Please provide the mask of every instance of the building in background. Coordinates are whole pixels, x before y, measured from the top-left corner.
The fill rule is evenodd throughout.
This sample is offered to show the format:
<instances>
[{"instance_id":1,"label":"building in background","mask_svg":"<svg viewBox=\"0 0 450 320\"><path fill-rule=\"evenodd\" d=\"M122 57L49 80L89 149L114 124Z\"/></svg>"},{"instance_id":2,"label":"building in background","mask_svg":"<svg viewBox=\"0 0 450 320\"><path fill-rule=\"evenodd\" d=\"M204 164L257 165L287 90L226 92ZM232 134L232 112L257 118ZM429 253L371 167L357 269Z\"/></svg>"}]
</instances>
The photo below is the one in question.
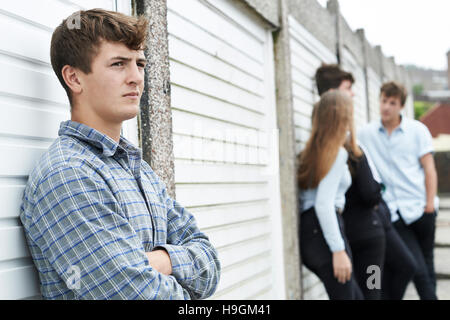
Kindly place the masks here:
<instances>
[{"instance_id":1,"label":"building in background","mask_svg":"<svg viewBox=\"0 0 450 320\"><path fill-rule=\"evenodd\" d=\"M450 103L437 103L433 108L420 118L420 121L424 123L428 128L433 138L433 145L435 152L435 160L438 177L438 192L443 195L447 195L450 194Z\"/></svg>"}]
</instances>

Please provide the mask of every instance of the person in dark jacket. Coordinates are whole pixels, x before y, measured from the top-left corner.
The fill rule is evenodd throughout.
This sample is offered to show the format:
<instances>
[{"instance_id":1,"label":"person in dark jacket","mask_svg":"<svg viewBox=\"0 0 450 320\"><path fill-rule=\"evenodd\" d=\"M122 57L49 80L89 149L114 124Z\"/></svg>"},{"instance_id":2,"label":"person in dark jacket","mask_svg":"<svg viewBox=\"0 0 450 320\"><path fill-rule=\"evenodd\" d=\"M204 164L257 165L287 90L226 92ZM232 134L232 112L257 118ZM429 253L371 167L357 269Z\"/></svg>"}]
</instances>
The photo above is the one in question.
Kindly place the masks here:
<instances>
[{"instance_id":1,"label":"person in dark jacket","mask_svg":"<svg viewBox=\"0 0 450 320\"><path fill-rule=\"evenodd\" d=\"M384 264L385 254L385 233L381 219L375 208L379 203L381 199L381 188L379 183L375 181L371 171L365 154L359 157L352 155L349 156L348 164L352 177L352 183L346 194L346 203L343 215L346 233L353 255L355 276L366 300L379 300L381 297L381 270ZM367 279L373 273L375 278Z\"/></svg>"},{"instance_id":2,"label":"person in dark jacket","mask_svg":"<svg viewBox=\"0 0 450 320\"><path fill-rule=\"evenodd\" d=\"M359 157L349 154L348 166L352 175L352 184L346 193L346 203L343 215L346 235L353 254L354 269L355 277L366 299L401 300L403 297L409 282L413 277L416 269L416 264L412 254L391 223L390 212L382 197L383 186L380 182L377 171L370 159L369 155L363 149L363 155ZM354 79L352 74L343 70L337 65L331 65L323 64L316 72L315 78L319 96L330 90L339 90L345 92L350 96L354 96L352 89ZM379 276L372 280L371 276L375 270L381 272L381 289Z\"/></svg>"}]
</instances>

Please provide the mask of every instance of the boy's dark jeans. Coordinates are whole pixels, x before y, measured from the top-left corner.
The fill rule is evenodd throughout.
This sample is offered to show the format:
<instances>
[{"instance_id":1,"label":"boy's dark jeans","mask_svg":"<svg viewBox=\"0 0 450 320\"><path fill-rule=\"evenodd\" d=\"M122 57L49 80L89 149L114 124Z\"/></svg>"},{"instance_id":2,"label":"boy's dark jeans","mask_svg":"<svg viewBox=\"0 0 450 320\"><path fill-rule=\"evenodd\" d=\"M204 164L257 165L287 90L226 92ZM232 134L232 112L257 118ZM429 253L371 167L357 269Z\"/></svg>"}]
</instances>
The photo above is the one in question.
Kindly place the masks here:
<instances>
[{"instance_id":1,"label":"boy's dark jeans","mask_svg":"<svg viewBox=\"0 0 450 320\"><path fill-rule=\"evenodd\" d=\"M434 268L434 253L433 255L435 236L436 211L432 213L425 213L417 220L409 225L406 225L399 212L400 219L393 224L402 239L410 250L416 261L417 268L413 280L418 293L422 300L437 300L436 291L436 280Z\"/></svg>"}]
</instances>

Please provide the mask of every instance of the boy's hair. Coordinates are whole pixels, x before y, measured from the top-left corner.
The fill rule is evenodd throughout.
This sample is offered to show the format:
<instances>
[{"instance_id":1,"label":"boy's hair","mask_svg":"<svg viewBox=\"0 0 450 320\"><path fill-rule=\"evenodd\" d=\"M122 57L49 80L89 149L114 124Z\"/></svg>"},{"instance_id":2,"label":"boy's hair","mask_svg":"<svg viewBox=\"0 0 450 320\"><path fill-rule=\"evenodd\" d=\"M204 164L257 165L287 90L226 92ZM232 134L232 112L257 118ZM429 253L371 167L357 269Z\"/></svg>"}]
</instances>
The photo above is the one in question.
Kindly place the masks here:
<instances>
[{"instance_id":1,"label":"boy's hair","mask_svg":"<svg viewBox=\"0 0 450 320\"><path fill-rule=\"evenodd\" d=\"M338 65L334 64L322 64L317 70L315 75L315 79L319 95L321 95L325 92L331 89L337 89L341 85L342 81L347 80L354 84L354 78L352 74L341 69Z\"/></svg>"},{"instance_id":2,"label":"boy's hair","mask_svg":"<svg viewBox=\"0 0 450 320\"><path fill-rule=\"evenodd\" d=\"M79 11L74 13L63 21L54 31L52 36L50 54L52 67L62 85L66 91L70 103L72 106L72 100L71 91L64 81L62 74L62 68L67 65L77 68L87 74L91 72L91 64L97 53L102 40L122 43L130 49L135 50L145 49L147 35L148 33L148 20L143 16L135 17L125 15L121 13L99 9L91 9L93 10Z\"/></svg>"},{"instance_id":3,"label":"boy's hair","mask_svg":"<svg viewBox=\"0 0 450 320\"><path fill-rule=\"evenodd\" d=\"M383 95L386 97L396 97L400 98L401 106L404 106L407 98L407 91L405 87L401 84L394 81L389 81L391 82L384 83L380 89L380 96Z\"/></svg>"}]
</instances>

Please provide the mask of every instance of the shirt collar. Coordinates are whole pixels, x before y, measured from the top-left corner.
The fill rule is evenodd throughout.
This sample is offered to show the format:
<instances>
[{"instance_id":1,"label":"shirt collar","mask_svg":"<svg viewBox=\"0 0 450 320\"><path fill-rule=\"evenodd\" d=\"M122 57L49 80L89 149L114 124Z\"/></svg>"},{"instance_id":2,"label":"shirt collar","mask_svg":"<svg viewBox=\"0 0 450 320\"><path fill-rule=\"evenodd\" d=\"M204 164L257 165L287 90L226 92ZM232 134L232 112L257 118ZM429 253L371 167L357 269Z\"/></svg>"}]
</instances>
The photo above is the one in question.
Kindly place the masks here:
<instances>
[{"instance_id":1,"label":"shirt collar","mask_svg":"<svg viewBox=\"0 0 450 320\"><path fill-rule=\"evenodd\" d=\"M405 131L405 119L401 114L400 116L400 125L394 130L399 130L403 132ZM387 131L383 125L382 122L382 121L380 118L379 123L378 130L383 132Z\"/></svg>"},{"instance_id":2,"label":"shirt collar","mask_svg":"<svg viewBox=\"0 0 450 320\"><path fill-rule=\"evenodd\" d=\"M141 150L135 146L121 135L118 143L108 136L91 127L68 119L67 121L61 122L58 134L59 136L64 135L74 137L91 145L101 150L102 150L102 155L108 157L112 156L116 154L125 153L123 154L132 153L141 156Z\"/></svg>"}]
</instances>

